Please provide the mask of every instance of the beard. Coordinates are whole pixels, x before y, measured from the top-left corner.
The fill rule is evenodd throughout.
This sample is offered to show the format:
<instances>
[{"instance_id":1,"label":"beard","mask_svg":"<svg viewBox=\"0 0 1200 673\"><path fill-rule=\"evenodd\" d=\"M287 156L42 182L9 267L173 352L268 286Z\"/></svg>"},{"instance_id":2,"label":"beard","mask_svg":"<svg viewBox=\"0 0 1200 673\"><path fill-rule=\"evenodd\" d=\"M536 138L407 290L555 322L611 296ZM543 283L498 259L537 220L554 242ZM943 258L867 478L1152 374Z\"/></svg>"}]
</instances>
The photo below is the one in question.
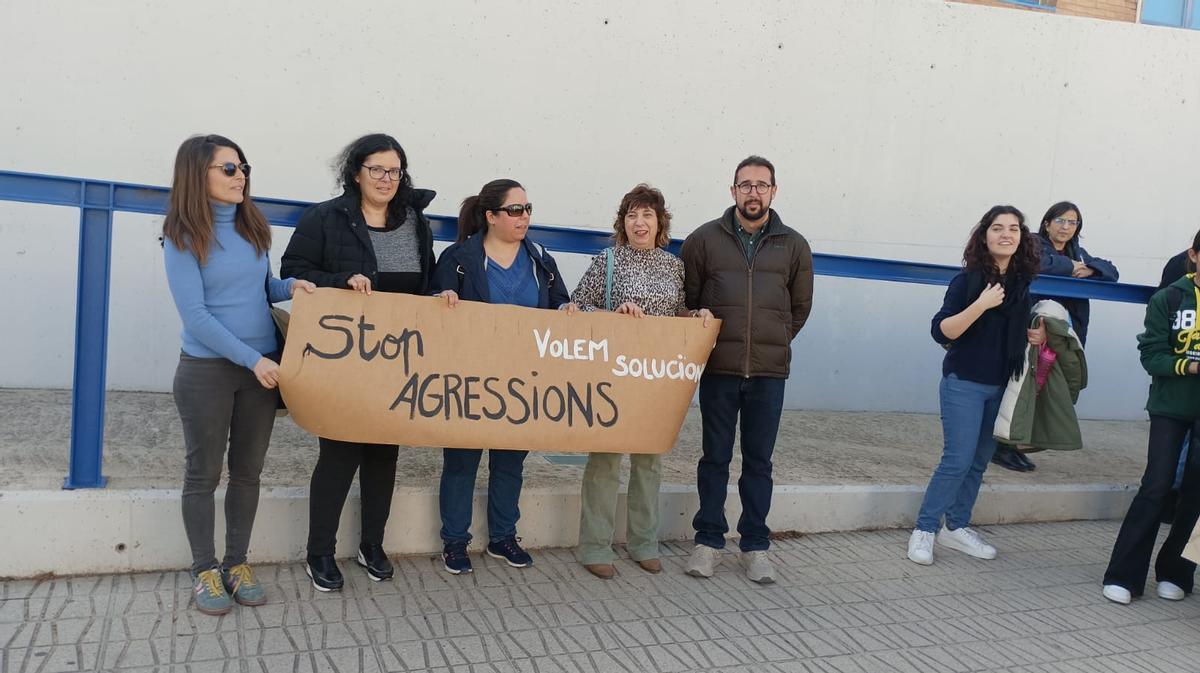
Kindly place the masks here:
<instances>
[{"instance_id":1,"label":"beard","mask_svg":"<svg viewBox=\"0 0 1200 673\"><path fill-rule=\"evenodd\" d=\"M754 221L765 217L769 211L770 205L770 201L764 202L761 199L757 201L748 201L743 205L737 206L737 210L744 220ZM757 206L757 213L753 214L748 210L751 205Z\"/></svg>"}]
</instances>

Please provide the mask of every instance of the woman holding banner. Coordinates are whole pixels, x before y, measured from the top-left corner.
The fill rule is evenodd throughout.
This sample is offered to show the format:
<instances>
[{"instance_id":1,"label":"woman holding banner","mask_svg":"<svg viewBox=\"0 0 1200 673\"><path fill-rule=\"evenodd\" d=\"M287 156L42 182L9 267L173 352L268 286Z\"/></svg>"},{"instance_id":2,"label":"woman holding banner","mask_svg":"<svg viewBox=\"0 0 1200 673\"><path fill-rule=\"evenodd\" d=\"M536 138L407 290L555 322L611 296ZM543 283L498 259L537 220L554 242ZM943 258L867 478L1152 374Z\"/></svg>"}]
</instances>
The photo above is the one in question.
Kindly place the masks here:
<instances>
[{"instance_id":1,"label":"woman holding banner","mask_svg":"<svg viewBox=\"0 0 1200 673\"><path fill-rule=\"evenodd\" d=\"M665 249L670 242L669 227L671 218L661 191L640 183L622 198L613 224L615 245L596 255L582 277L567 308L568 312L606 310L639 318L647 315L669 317L688 315L702 317L706 325L713 314L706 308L694 313L687 310L684 303L684 268L680 259ZM589 572L604 580L616 575L612 542L615 525L622 453L590 453L582 481L579 545L580 561ZM627 501L627 548L632 559L646 572L656 574L663 570L658 546L659 496L661 477L661 456L656 454L631 454Z\"/></svg>"},{"instance_id":2,"label":"woman holding banner","mask_svg":"<svg viewBox=\"0 0 1200 673\"><path fill-rule=\"evenodd\" d=\"M527 238L532 206L522 185L514 180L498 179L485 184L478 195L465 198L460 209L457 241L441 254L432 279L433 290L453 308L460 299L535 308L560 308L570 300L554 259L539 245ZM482 453L480 449L445 448L439 497L444 568L455 575L473 571L466 549L471 539L470 529L476 476ZM532 557L520 547L516 532L526 450L489 450L488 507L487 511L489 538L486 553L519 568L533 565Z\"/></svg>"},{"instance_id":3,"label":"woman holding banner","mask_svg":"<svg viewBox=\"0 0 1200 673\"><path fill-rule=\"evenodd\" d=\"M178 150L163 233L164 260L169 288L183 323L181 353L173 384L174 399L180 416L186 453L185 477L181 500L184 524L192 554L193 594L198 611L216 616L230 611L233 602L252 606L266 603L266 593L245 561L258 503L260 475L276 415L279 348L269 303L288 300L297 289L314 290L311 282L274 279L267 258L272 232L265 217L249 198L249 165L240 146L220 135L187 138ZM214 539L215 512L214 495L228 450L229 480L225 499L226 537L224 561L216 562Z\"/></svg>"},{"instance_id":4,"label":"woman holding banner","mask_svg":"<svg viewBox=\"0 0 1200 673\"><path fill-rule=\"evenodd\" d=\"M427 294L433 267L432 230L423 212L435 196L433 191L413 188L405 151L392 136L371 133L354 141L338 156L337 170L342 196L310 207L301 217L281 262L283 273L314 282L316 286L349 289L368 294L374 291ZM398 446L350 442L321 437L319 457L310 484L310 519L306 569L317 591L339 591L345 581L334 559L339 519L356 471L359 475L361 494L361 534L357 560L372 581L389 580L395 573L382 544L394 489Z\"/></svg>"}]
</instances>

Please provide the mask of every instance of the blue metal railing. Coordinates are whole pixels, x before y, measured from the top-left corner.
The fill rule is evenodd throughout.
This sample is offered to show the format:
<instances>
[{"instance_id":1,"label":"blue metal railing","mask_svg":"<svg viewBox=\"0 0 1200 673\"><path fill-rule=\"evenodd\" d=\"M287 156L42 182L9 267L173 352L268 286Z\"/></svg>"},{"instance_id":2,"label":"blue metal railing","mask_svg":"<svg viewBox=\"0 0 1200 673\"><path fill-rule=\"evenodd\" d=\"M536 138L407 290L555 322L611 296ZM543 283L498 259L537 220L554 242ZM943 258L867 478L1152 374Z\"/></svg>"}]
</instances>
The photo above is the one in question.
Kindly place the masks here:
<instances>
[{"instance_id":1,"label":"blue metal railing","mask_svg":"<svg viewBox=\"0 0 1200 673\"><path fill-rule=\"evenodd\" d=\"M113 212L165 214L169 190L163 187L5 171L0 171L0 200L80 208L80 224L72 404L70 466L63 488L103 488L102 461ZM959 269L954 266L814 253L814 271L818 275L946 286ZM1144 304L1156 289L1152 287L1047 276L1034 283L1034 290L1042 294ZM609 234L601 231L534 225L537 241L551 250L592 255L611 243ZM308 203L280 199L254 198L272 225L294 227ZM430 215L434 236L439 240L454 240L457 217ZM681 242L675 239L670 248L677 253Z\"/></svg>"}]
</instances>

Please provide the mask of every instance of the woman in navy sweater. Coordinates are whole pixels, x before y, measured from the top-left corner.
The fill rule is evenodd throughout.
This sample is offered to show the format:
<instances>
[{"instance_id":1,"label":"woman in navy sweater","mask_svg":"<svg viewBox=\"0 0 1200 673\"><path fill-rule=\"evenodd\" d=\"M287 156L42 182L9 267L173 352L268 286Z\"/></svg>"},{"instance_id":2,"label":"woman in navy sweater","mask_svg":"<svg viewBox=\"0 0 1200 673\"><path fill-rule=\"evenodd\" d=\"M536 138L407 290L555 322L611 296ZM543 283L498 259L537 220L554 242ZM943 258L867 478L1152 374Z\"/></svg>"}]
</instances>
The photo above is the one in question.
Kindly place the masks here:
<instances>
[{"instance_id":1,"label":"woman in navy sweater","mask_svg":"<svg viewBox=\"0 0 1200 673\"><path fill-rule=\"evenodd\" d=\"M465 198L460 209L457 241L440 255L432 281L433 290L452 307L464 300L538 308L561 308L571 300L554 260L541 246L527 238L532 206L522 185L514 180L500 179L485 184L478 195ZM456 575L473 571L466 549L469 543L475 481L482 454L480 449L445 448L439 494L444 570ZM532 557L519 546L516 532L526 450L489 450L488 506L487 511L489 542L485 552L515 568L533 565Z\"/></svg>"},{"instance_id":2,"label":"woman in navy sweater","mask_svg":"<svg viewBox=\"0 0 1200 673\"><path fill-rule=\"evenodd\" d=\"M207 614L228 613L234 600L243 605L261 605L267 600L245 560L259 496L259 478L273 426L276 410L279 348L268 303L286 301L300 288L311 292L316 287L307 281L274 279L267 256L272 232L266 219L249 198L249 167L242 149L225 137L211 135L188 138L178 150L169 205L163 228L165 265L168 283L183 324L180 361L174 378L173 393L182 424L186 454L186 468L181 509L193 559L194 595L198 610ZM229 481L225 499L226 541L223 563L217 564L214 541L214 494L228 447Z\"/></svg>"},{"instance_id":3,"label":"woman in navy sweater","mask_svg":"<svg viewBox=\"0 0 1200 673\"><path fill-rule=\"evenodd\" d=\"M1039 245L1025 225L1022 213L1012 206L996 206L986 212L972 232L963 254L964 269L951 280L941 308L932 318L931 331L934 340L946 347L939 393L944 439L943 456L929 483L908 546L908 559L927 566L933 562L933 542L984 559L994 559L997 551L969 526L973 506L994 448L993 427L1007 381L1023 370L1026 344L1039 345L1045 341L1045 328L1028 329L1032 304L1028 287L1039 270Z\"/></svg>"}]
</instances>

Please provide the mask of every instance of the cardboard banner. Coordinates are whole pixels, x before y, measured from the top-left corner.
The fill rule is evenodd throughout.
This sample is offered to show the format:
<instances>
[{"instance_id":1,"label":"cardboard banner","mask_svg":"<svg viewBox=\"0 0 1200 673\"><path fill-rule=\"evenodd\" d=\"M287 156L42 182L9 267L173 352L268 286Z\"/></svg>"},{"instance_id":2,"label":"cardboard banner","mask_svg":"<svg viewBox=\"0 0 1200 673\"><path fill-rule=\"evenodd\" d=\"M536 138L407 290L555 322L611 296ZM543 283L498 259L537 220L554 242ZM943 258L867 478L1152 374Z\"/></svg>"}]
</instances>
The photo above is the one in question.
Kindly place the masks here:
<instances>
[{"instance_id":1,"label":"cardboard banner","mask_svg":"<svg viewBox=\"0 0 1200 673\"><path fill-rule=\"evenodd\" d=\"M672 448L721 325L714 319L707 328L695 318L637 318L605 312L574 313L463 301L451 309L439 298L377 292L369 296L348 290L322 288L311 294L300 292L295 299L280 370L281 393L296 423L314 435L346 441L440 447L525 449L564 452L664 453Z\"/></svg>"},{"instance_id":2,"label":"cardboard banner","mask_svg":"<svg viewBox=\"0 0 1200 673\"><path fill-rule=\"evenodd\" d=\"M1188 543L1182 551L1182 556L1188 560L1200 564L1200 522L1193 529Z\"/></svg>"}]
</instances>

